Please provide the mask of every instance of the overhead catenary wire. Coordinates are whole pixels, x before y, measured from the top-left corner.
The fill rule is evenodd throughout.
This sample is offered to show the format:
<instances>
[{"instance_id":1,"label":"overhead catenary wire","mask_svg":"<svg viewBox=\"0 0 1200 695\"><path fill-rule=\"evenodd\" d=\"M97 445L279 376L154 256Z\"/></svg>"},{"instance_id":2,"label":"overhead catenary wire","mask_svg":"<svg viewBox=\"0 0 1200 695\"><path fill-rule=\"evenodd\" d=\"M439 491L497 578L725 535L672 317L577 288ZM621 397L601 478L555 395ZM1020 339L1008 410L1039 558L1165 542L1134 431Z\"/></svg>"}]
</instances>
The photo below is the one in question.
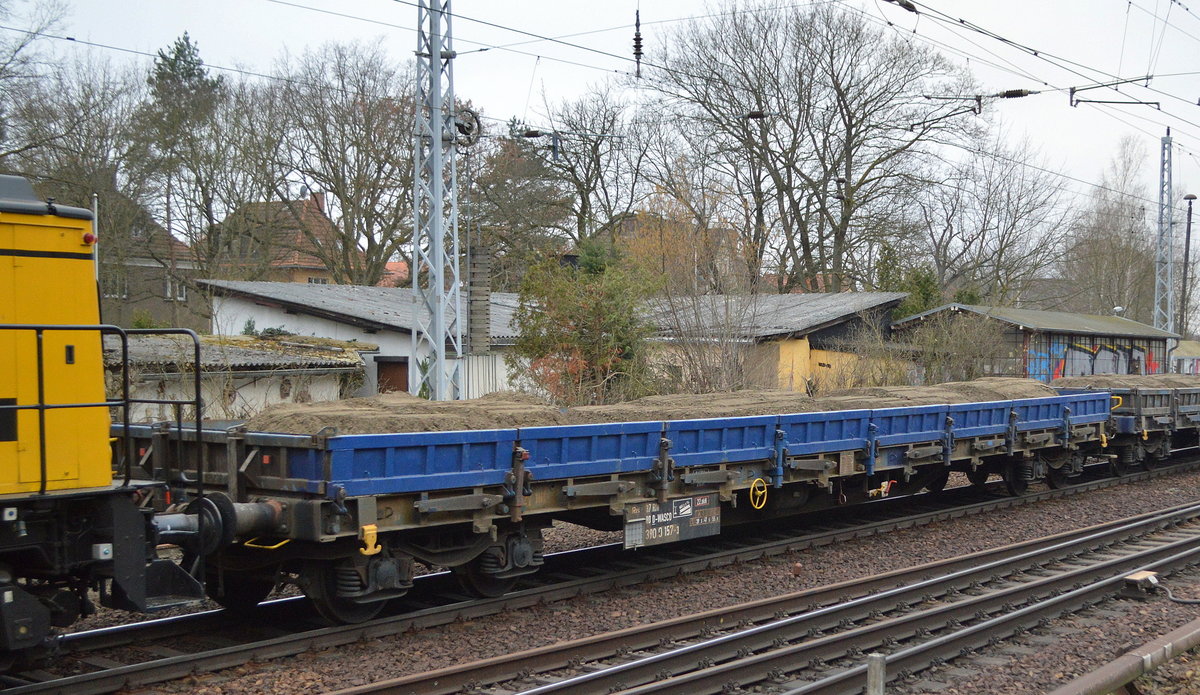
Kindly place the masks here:
<instances>
[{"instance_id":1,"label":"overhead catenary wire","mask_svg":"<svg viewBox=\"0 0 1200 695\"><path fill-rule=\"evenodd\" d=\"M1013 46L1060 69L1064 70L1090 80L1089 76L1074 69L1065 67L1047 58L1049 56L1057 60L1057 56L1013 41L961 19L956 20L941 12L940 21L962 39L956 30L960 25L974 32L989 36L1009 45ZM1156 138L1161 136L1134 125L1116 114L1115 110L1102 104L1089 103L1097 111L1140 132ZM1165 122L1140 113L1132 117L1157 125L1162 128L1173 127L1179 132L1178 124ZM1151 91L1191 105L1190 101L1178 96L1153 87L1142 86ZM1200 125L1169 111L1163 110L1168 116L1187 125L1200 128ZM1082 67L1110 78L1115 77L1098 69L1085 66ZM1179 76L1192 73L1173 73L1159 77ZM1194 140L1189 133L1183 133L1186 139ZM1061 59L1074 65L1082 65L1069 60ZM935 12L939 12L934 8L925 5Z\"/></svg>"},{"instance_id":2,"label":"overhead catenary wire","mask_svg":"<svg viewBox=\"0 0 1200 695\"><path fill-rule=\"evenodd\" d=\"M916 4L929 10L928 16L936 21L952 27L960 27L988 37L1017 49L1049 64L1092 82L1098 82L1106 80L1121 79L1121 76L1112 74L1102 69L1089 66L1044 50L1031 47L1020 42L1003 36L965 19L955 18L924 2ZM1159 94L1193 106L1195 102L1150 86L1144 88ZM1100 79L1080 71L1085 70L1098 74ZM1181 118L1180 120L1196 127L1200 126Z\"/></svg>"},{"instance_id":3,"label":"overhead catenary wire","mask_svg":"<svg viewBox=\"0 0 1200 695\"><path fill-rule=\"evenodd\" d=\"M1165 28L1169 28L1195 41L1200 42L1200 37L1182 28L1175 24L1168 21L1164 23ZM1130 7L1134 8L1147 15L1154 17L1154 14L1149 10L1131 0L1127 0Z\"/></svg>"},{"instance_id":4,"label":"overhead catenary wire","mask_svg":"<svg viewBox=\"0 0 1200 695\"><path fill-rule=\"evenodd\" d=\"M86 46L130 54L153 59L158 57L157 53L85 40L42 32L37 34L42 37ZM317 86L308 83L283 77L245 69L206 63L206 67L216 70L245 76L306 86ZM1027 166L1099 189L1106 189L1102 185L1032 165ZM28 34L35 33L24 29L0 25L0 30L4 30ZM481 118L506 124L508 120L486 116L480 114ZM971 152L981 152L970 148L952 143L945 143ZM335 88L344 93L353 95L358 93L351 90Z\"/></svg>"},{"instance_id":5,"label":"overhead catenary wire","mask_svg":"<svg viewBox=\"0 0 1200 695\"><path fill-rule=\"evenodd\" d=\"M491 27L524 35L529 36L535 41L550 41L582 50L592 52L626 61L634 61L635 59L629 56L624 56L607 51L569 42L557 37L548 37L541 34L503 25L498 23L479 19L468 16L451 13L452 16ZM965 20L960 19L956 21L971 29L971 30L1020 48L1026 52L1045 60L1044 55L1052 55L1007 39ZM667 72L703 80L703 76L694 75L678 69L651 63L647 61L647 65ZM820 0L814 0L813 2L803 3L793 3L766 9L789 8L825 4ZM1098 69L1089 67L1066 59L1052 56L1056 59L1061 60L1091 71L1099 73L1109 78L1115 77ZM598 70L607 70L598 66L594 66L552 57L545 57L549 60L566 63ZM950 50L960 55L967 55L960 51L949 47L943 43L932 40L928 37L923 37L927 42L931 42L944 50ZM285 0L268 0L266 1L304 9L316 9ZM1200 124L1195 123L1171 113L1171 116L1191 126L1200 128ZM1191 102L1169 93L1155 89L1151 90L1156 92L1190 104ZM342 13L336 13L340 15L378 24L378 20L356 17ZM973 58L979 62L1003 70L1000 66L980 60L977 56L968 56L968 60ZM1007 71L1029 79L1038 79L1022 71ZM942 15L943 21L948 20L953 21L950 17L930 6L924 5L929 9ZM960 35L960 38L993 55L995 54ZM919 14L916 3L906 1L907 5L913 9L909 11ZM1038 80L1044 85L1065 91L1070 87L1053 87L1048 81ZM396 2L416 7L416 3L409 0L392 0ZM1097 81L1089 76L1074 70L1070 70L1075 74L1091 81ZM676 20L660 20L660 23L672 21L687 21L692 18L680 18ZM848 9L856 10L864 16L872 17L857 8L849 7ZM705 16L710 17L722 16L729 13L714 13ZM537 55L514 50L513 52L529 55ZM491 48L505 49L502 45L496 45ZM482 42L468 41L474 44L479 44ZM1056 66L1062 68L1051 61L1046 61ZM919 36L914 27L913 34ZM608 70L612 72L621 72L616 70Z\"/></svg>"},{"instance_id":6,"label":"overhead catenary wire","mask_svg":"<svg viewBox=\"0 0 1200 695\"><path fill-rule=\"evenodd\" d=\"M1157 138L1161 136L1131 122L1121 115L1129 113L1110 108L1105 105L1088 103L1087 105L1102 114L1150 137ZM1176 124L1167 124L1144 113L1132 114L1132 117L1148 122L1161 128L1172 126L1179 130ZM856 8L849 8L857 12L868 20L886 26L890 26L897 31L900 30L885 19L875 17ZM944 47L948 45L913 29L912 34L919 39L936 47ZM1033 77L1034 81L1051 87L1050 91L1068 92L1071 87L1055 87L1049 82L1039 77ZM1194 75L1200 72L1186 72L1160 75L1161 78ZM989 65L1004 72L1020 76L1019 74L994 64ZM1184 139L1192 140L1190 134L1183 132ZM962 51L950 50L961 55ZM1167 111L1167 115L1174 116Z\"/></svg>"},{"instance_id":7,"label":"overhead catenary wire","mask_svg":"<svg viewBox=\"0 0 1200 695\"><path fill-rule=\"evenodd\" d=\"M1125 51L1125 47L1129 25L1130 13L1132 6L1132 0L1127 0L1121 44L1119 55L1117 75L1122 73Z\"/></svg>"},{"instance_id":8,"label":"overhead catenary wire","mask_svg":"<svg viewBox=\"0 0 1200 695\"><path fill-rule=\"evenodd\" d=\"M89 41L79 40L73 37L58 36L46 34L42 34L48 38L58 39L92 47L123 52L130 54L153 58L157 55L147 51L143 51ZM296 82L295 80L289 80L276 75L271 75L251 70L240 68L233 68L212 64L208 64L212 69L234 73L263 79ZM532 53L524 53L535 57L545 57L546 59L576 65L587 68L601 70L611 72L618 72L618 71L587 64L564 60L549 56L542 56ZM1049 173L1062 175L1083 184L1099 188L1103 188L1097 184L1067 176L1058 172L1050 172ZM623 60L632 60L626 56L619 56L602 51L596 51L587 47L581 46L574 46L586 50L592 50L595 52L604 53ZM778 7L786 7L809 6L823 3L813 2L808 3L791 3L787 5L783 5ZM285 2L281 0L269 0L278 3L306 9L313 9L306 6L295 3ZM551 39L553 37L543 37L537 34L515 30L520 33L539 38L533 39L538 41ZM662 20L650 22L645 23L650 24L664 23L670 21L685 21L692 18L683 18L679 20ZM503 119L485 116L487 120L499 122L507 122ZM26 31L10 27L6 27L0 26L0 29L4 29L12 31ZM680 73L680 71L660 66L654 66L672 72ZM458 39L461 41L466 41L478 45L483 45L483 42L471 41L464 39ZM493 23L487 23L499 28L508 29L512 29ZM391 25L399 28L412 31L410 27ZM378 20L363 20L384 24L388 23L377 22ZM978 61L986 64L986 61L979 60L978 57L973 57ZM1131 125L1122 119L1117 119L1128 125ZM919 37L925 40L929 40L925 37ZM464 17L464 19L470 20L471 18ZM1144 120L1149 120L1142 117L1138 117ZM518 51L512 51L516 53L523 53Z\"/></svg>"},{"instance_id":9,"label":"overhead catenary wire","mask_svg":"<svg viewBox=\"0 0 1200 695\"><path fill-rule=\"evenodd\" d=\"M35 34L39 37L57 41L152 59L158 59L158 53L61 35L44 32L33 32L29 30L0 24L0 30L28 34ZM215 71L300 86L329 88L339 93L354 96L364 96L359 92L346 88L328 85L320 85L279 75L260 72L244 68L240 68L205 62L204 66ZM479 118L506 124L506 119L479 114Z\"/></svg>"},{"instance_id":10,"label":"overhead catenary wire","mask_svg":"<svg viewBox=\"0 0 1200 695\"><path fill-rule=\"evenodd\" d=\"M152 58L156 57L155 53L79 39L74 37L54 35L44 32L38 35L48 38L77 43L83 45ZM415 32L413 28L347 14L329 11L283 0L267 0L272 3L303 9L338 15L344 17L364 21ZM235 68L214 64L207 64L211 69L269 80L296 82L279 76L267 74L242 68ZM604 68L551 57L546 57L547 59L588 68L609 71ZM946 50L951 50L961 55L965 54L943 43L931 40L927 37L920 37ZM0 25L0 29L29 34L28 30ZM783 7L794 7L816 5L820 2L794 3ZM507 120L488 116L481 116L487 120L499 122L505 122ZM535 54L518 51L513 51L538 58L545 57ZM472 41L467 38L458 40L481 45L482 42ZM693 77L699 77L677 70L669 71ZM871 15L859 12L873 21L879 21ZM1003 70L1001 66L990 64L994 67ZM719 13L708 16L720 16ZM536 36L541 36L528 32L524 32ZM988 65L987 61L978 61ZM659 20L663 22L675 20Z\"/></svg>"},{"instance_id":11,"label":"overhead catenary wire","mask_svg":"<svg viewBox=\"0 0 1200 695\"><path fill-rule=\"evenodd\" d=\"M1162 24L1156 48L1153 38L1153 27L1151 35L1151 46L1147 74L1152 74L1155 65L1161 52L1165 37L1166 30L1173 5L1168 2L1167 11L1161 21ZM1155 16L1155 20L1159 22L1156 11Z\"/></svg>"},{"instance_id":12,"label":"overhead catenary wire","mask_svg":"<svg viewBox=\"0 0 1200 695\"><path fill-rule=\"evenodd\" d=\"M1047 60L1046 56L1050 55L1056 59L1057 57L1040 50L1029 47L1014 41L1009 40L994 33L960 19L954 20L943 13L943 20L952 30L960 24L974 31L997 39L1004 43L1018 47L1025 52L1049 63L1061 69L1065 69L1072 73L1088 79L1088 76L1076 70L1069 68L1065 68L1051 60ZM1127 120L1117 117L1111 109L1102 108L1102 105L1094 104L1089 104L1101 112L1141 132L1145 133L1154 137L1158 136L1143 129L1132 125ZM1191 104L1191 102L1175 95L1158 89L1146 86L1152 91L1186 103ZM1138 113L1135 117L1155 124L1161 127L1169 127L1170 125ZM1200 127L1195 123L1173 113L1167 112L1173 118L1194 127ZM1084 66L1083 68L1111 77L1114 77L1098 69ZM1075 65L1082 65L1065 59L1064 60ZM933 8L929 8L936 12L938 11ZM1164 77L1174 75L1164 75ZM1190 135L1186 136L1191 139Z\"/></svg>"}]
</instances>

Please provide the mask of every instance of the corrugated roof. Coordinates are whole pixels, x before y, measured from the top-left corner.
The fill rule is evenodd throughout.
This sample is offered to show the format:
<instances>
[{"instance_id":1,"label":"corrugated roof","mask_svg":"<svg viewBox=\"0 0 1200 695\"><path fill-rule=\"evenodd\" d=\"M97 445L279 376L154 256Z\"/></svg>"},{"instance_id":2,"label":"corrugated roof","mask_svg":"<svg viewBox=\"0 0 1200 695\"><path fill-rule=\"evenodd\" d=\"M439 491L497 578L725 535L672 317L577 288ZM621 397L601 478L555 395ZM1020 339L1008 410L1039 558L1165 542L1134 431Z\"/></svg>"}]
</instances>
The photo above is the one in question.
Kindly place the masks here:
<instances>
[{"instance_id":1,"label":"corrugated roof","mask_svg":"<svg viewBox=\"0 0 1200 695\"><path fill-rule=\"evenodd\" d=\"M233 371L295 369L343 369L349 367L361 367L362 361L357 352L350 350L335 351L327 348L271 343L259 343L254 346L231 344L225 339L209 336L201 336L201 366L203 371ZM130 364L136 368L150 368L168 372L177 372L194 364L194 346L190 339L178 336L156 336L134 335L128 337ZM120 367L120 342L117 336L104 336L104 359L107 367Z\"/></svg>"},{"instance_id":2,"label":"corrugated roof","mask_svg":"<svg viewBox=\"0 0 1200 695\"><path fill-rule=\"evenodd\" d=\"M985 306L956 304L950 304L898 320L892 325L899 327L930 315L947 311L965 311L990 317L1026 329L1043 332L1149 338L1178 338L1178 335L1123 317Z\"/></svg>"},{"instance_id":3,"label":"corrugated roof","mask_svg":"<svg viewBox=\"0 0 1200 695\"><path fill-rule=\"evenodd\" d=\"M850 292L774 295L704 295L674 299L655 299L647 308L647 316L663 335L703 335L718 334L758 339L784 335L803 335L847 317L902 301L906 294L891 292ZM308 314L321 315L334 320L408 332L412 328L415 296L411 288L393 288L291 283L201 280L222 293L247 295L277 302ZM519 303L515 293L491 293L490 298L490 332L492 344L512 344L517 333L511 321Z\"/></svg>"},{"instance_id":4,"label":"corrugated roof","mask_svg":"<svg viewBox=\"0 0 1200 695\"><path fill-rule=\"evenodd\" d=\"M200 283L209 285L224 294L235 294L256 297L281 304L309 314L322 315L333 320L378 328L411 332L414 322L414 308L418 299L410 287L376 287L345 285L325 285L297 283L204 280ZM517 333L510 323L518 303L516 293L491 293L490 332L493 342L511 342Z\"/></svg>"},{"instance_id":5,"label":"corrugated roof","mask_svg":"<svg viewBox=\"0 0 1200 695\"><path fill-rule=\"evenodd\" d=\"M239 294L265 299L302 310L310 314L325 314L331 318L338 317L353 319L358 323L374 327L410 331L413 323L415 296L410 288L392 288L348 285L321 285L302 283L202 280L201 283L217 289L219 294Z\"/></svg>"},{"instance_id":6,"label":"corrugated roof","mask_svg":"<svg viewBox=\"0 0 1200 695\"><path fill-rule=\"evenodd\" d=\"M1200 341L1188 340L1181 340L1173 353L1173 357L1200 357Z\"/></svg>"},{"instance_id":7,"label":"corrugated roof","mask_svg":"<svg viewBox=\"0 0 1200 695\"><path fill-rule=\"evenodd\" d=\"M491 293L489 330L492 344L512 344L517 336L517 331L513 323L513 316L519 305L518 295L514 293Z\"/></svg>"},{"instance_id":8,"label":"corrugated roof","mask_svg":"<svg viewBox=\"0 0 1200 695\"><path fill-rule=\"evenodd\" d=\"M651 310L654 323L664 335L708 335L719 334L758 339L787 335L805 335L852 316L898 303L906 297L906 293L888 292L842 292L771 295L767 294L745 295L711 295L653 300Z\"/></svg>"}]
</instances>

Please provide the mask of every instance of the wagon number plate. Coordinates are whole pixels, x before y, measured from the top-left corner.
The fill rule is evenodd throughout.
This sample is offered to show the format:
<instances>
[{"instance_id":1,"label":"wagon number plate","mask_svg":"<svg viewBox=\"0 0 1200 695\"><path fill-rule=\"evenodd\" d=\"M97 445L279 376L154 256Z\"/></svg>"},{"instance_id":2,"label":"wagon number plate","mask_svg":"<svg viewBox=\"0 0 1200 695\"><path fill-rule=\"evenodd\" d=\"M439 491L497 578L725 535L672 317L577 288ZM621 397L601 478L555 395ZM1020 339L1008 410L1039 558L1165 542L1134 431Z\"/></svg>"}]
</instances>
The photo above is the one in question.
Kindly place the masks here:
<instances>
[{"instance_id":1,"label":"wagon number plate","mask_svg":"<svg viewBox=\"0 0 1200 695\"><path fill-rule=\"evenodd\" d=\"M685 540L718 534L720 530L720 506L718 498L714 493L670 500L663 502L648 502L632 504L625 507L624 548L634 548Z\"/></svg>"}]
</instances>

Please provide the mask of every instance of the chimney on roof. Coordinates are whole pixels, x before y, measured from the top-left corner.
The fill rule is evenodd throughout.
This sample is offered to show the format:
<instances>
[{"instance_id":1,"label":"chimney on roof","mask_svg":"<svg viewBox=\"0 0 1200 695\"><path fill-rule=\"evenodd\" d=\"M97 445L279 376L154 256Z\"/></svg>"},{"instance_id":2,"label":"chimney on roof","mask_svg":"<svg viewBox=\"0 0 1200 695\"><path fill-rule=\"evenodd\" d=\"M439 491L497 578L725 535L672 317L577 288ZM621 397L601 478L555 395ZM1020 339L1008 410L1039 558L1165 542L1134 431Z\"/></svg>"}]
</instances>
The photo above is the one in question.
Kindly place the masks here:
<instances>
[{"instance_id":1,"label":"chimney on roof","mask_svg":"<svg viewBox=\"0 0 1200 695\"><path fill-rule=\"evenodd\" d=\"M488 354L490 350L490 270L492 251L481 243L470 244L469 252L467 286L468 293L467 342L467 354Z\"/></svg>"},{"instance_id":2,"label":"chimney on roof","mask_svg":"<svg viewBox=\"0 0 1200 695\"><path fill-rule=\"evenodd\" d=\"M325 192L312 191L310 194L310 199L315 205L320 212L324 213L326 212L325 205Z\"/></svg>"}]
</instances>

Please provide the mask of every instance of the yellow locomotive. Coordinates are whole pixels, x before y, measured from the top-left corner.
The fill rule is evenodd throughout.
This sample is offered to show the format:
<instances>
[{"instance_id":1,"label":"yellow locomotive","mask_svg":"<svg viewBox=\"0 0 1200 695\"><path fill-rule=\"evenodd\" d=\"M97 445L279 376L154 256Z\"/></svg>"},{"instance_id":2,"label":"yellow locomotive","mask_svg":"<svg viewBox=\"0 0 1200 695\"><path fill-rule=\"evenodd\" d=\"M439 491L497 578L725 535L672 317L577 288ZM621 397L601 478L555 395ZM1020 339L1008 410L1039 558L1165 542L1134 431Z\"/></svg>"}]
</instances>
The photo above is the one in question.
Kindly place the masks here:
<instances>
[{"instance_id":1,"label":"yellow locomotive","mask_svg":"<svg viewBox=\"0 0 1200 695\"><path fill-rule=\"evenodd\" d=\"M45 410L12 408L51 404L102 403L105 399L99 334L96 330L19 329L0 330L0 405L10 406L0 412L0 496L67 491L110 486L112 479L108 441L109 415L107 407L59 408ZM27 180L9 176L0 182L0 324L33 325L98 325L99 308L94 271L93 251L96 239L92 231L90 211L38 202Z\"/></svg>"},{"instance_id":2,"label":"yellow locomotive","mask_svg":"<svg viewBox=\"0 0 1200 695\"><path fill-rule=\"evenodd\" d=\"M27 179L0 175L0 665L9 666L18 656L36 653L51 642L53 626L65 626L92 609L96 596L103 605L143 612L203 598L203 555L215 551L231 535L224 530L236 520L237 511L230 502L182 490L183 503L167 510L166 482L134 479L131 455L115 461L110 440L110 409L127 405L123 400L105 398L102 334L125 335L121 328L100 325L91 211L39 200ZM173 543L184 548L188 568L156 555L159 543Z\"/></svg>"}]
</instances>

